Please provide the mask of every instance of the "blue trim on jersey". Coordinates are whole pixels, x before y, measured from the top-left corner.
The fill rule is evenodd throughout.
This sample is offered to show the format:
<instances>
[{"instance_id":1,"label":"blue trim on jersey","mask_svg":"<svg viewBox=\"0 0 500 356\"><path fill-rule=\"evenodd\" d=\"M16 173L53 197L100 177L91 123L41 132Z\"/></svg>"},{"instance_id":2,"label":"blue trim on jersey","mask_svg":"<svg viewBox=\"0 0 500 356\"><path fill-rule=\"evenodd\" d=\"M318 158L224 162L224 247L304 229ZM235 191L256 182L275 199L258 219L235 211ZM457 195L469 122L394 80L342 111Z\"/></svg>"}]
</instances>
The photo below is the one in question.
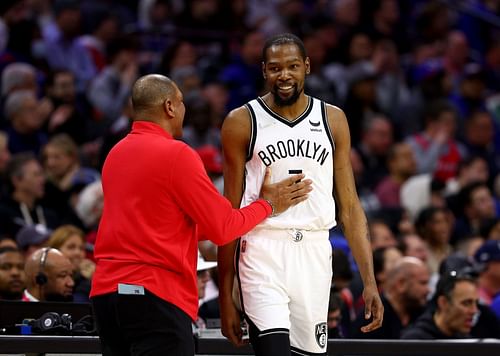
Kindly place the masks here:
<instances>
[{"instance_id":1,"label":"blue trim on jersey","mask_svg":"<svg viewBox=\"0 0 500 356\"><path fill-rule=\"evenodd\" d=\"M280 115L276 113L270 108L267 105L261 97L257 97L257 101L262 107L266 112L274 118L290 127L294 127L306 118L312 110L314 100L312 100L312 98L308 96L308 103L306 108L303 113L298 116L295 120L291 121L288 120Z\"/></svg>"},{"instance_id":2,"label":"blue trim on jersey","mask_svg":"<svg viewBox=\"0 0 500 356\"><path fill-rule=\"evenodd\" d=\"M247 103L245 106L249 112L251 120L250 119L251 128L250 139L246 158L246 162L250 161L252 157L255 144L257 137L257 124L256 115L252 107L252 106Z\"/></svg>"}]
</instances>

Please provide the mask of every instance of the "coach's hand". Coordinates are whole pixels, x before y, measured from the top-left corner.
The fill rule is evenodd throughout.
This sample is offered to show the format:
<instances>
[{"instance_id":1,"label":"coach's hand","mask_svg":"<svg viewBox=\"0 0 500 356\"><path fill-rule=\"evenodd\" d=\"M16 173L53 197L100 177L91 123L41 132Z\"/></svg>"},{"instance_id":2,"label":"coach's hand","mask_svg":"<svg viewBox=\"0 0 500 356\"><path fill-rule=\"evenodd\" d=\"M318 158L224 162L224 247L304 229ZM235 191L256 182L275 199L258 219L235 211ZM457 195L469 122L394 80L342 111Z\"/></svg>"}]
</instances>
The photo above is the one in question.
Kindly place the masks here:
<instances>
[{"instance_id":1,"label":"coach's hand","mask_svg":"<svg viewBox=\"0 0 500 356\"><path fill-rule=\"evenodd\" d=\"M230 342L236 346L242 346L248 343L248 340L242 340L242 334L240 313L239 312L232 301L233 300L227 300L220 303L221 309L221 330L223 335L228 338Z\"/></svg>"},{"instance_id":2,"label":"coach's hand","mask_svg":"<svg viewBox=\"0 0 500 356\"><path fill-rule=\"evenodd\" d=\"M304 174L297 174L276 183L271 184L271 169L266 167L266 170L263 184L261 188L260 197L267 200L272 204L274 215L280 214L290 207L298 204L304 201L308 198L308 193L312 191L312 180L306 179Z\"/></svg>"},{"instance_id":3,"label":"coach's hand","mask_svg":"<svg viewBox=\"0 0 500 356\"><path fill-rule=\"evenodd\" d=\"M383 318L384 308L376 286L364 287L363 296L365 303L365 319L369 319L372 318L372 321L368 324L362 327L361 326L361 331L365 333L377 329L382 326Z\"/></svg>"}]
</instances>

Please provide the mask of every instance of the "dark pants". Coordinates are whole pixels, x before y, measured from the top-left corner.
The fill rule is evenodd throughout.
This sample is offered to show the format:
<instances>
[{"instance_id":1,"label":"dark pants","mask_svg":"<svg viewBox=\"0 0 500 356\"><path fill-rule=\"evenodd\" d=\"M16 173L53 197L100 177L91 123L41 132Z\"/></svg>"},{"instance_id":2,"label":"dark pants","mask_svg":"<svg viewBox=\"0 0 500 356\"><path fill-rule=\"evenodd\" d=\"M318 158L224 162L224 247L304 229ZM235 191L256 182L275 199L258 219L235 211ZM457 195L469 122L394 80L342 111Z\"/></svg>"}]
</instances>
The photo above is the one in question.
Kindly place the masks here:
<instances>
[{"instance_id":1,"label":"dark pants","mask_svg":"<svg viewBox=\"0 0 500 356\"><path fill-rule=\"evenodd\" d=\"M98 330L104 356L146 355L151 356L194 356L194 342L190 317L179 308L146 291L144 295L121 295L114 293L93 297L91 301L93 305Z\"/></svg>"}]
</instances>

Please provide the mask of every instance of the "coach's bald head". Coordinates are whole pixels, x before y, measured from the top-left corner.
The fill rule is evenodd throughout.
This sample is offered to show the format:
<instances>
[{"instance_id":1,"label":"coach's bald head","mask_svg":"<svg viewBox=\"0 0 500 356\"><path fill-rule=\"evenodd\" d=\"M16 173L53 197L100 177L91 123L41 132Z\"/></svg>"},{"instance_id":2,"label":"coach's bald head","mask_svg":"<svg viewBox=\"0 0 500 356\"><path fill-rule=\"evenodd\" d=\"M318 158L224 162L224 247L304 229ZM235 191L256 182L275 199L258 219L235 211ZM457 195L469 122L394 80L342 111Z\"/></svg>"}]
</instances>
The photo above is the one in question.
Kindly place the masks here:
<instances>
[{"instance_id":1,"label":"coach's bald head","mask_svg":"<svg viewBox=\"0 0 500 356\"><path fill-rule=\"evenodd\" d=\"M135 114L134 121L150 121L158 124L175 137L182 137L182 124L185 112L182 94L176 84L169 78L165 76L157 74L150 74L141 77L136 81L132 89L132 103Z\"/></svg>"}]
</instances>

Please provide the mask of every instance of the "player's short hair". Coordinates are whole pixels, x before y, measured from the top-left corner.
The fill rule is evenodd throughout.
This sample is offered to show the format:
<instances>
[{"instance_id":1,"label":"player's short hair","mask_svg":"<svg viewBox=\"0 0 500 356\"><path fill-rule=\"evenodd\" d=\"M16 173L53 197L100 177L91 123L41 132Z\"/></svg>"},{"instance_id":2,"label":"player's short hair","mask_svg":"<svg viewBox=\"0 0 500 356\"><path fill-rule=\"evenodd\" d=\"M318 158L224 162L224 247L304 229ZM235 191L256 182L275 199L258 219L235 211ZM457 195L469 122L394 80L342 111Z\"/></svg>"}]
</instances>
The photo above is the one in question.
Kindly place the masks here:
<instances>
[{"instance_id":1,"label":"player's short hair","mask_svg":"<svg viewBox=\"0 0 500 356\"><path fill-rule=\"evenodd\" d=\"M297 46L303 59L305 60L307 56L305 47L303 42L300 38L293 34L289 33L282 33L284 34L279 34L271 37L267 39L264 45L262 53L262 57L264 62L268 61L267 60L267 51L270 47L275 46L289 45L290 44Z\"/></svg>"}]
</instances>

